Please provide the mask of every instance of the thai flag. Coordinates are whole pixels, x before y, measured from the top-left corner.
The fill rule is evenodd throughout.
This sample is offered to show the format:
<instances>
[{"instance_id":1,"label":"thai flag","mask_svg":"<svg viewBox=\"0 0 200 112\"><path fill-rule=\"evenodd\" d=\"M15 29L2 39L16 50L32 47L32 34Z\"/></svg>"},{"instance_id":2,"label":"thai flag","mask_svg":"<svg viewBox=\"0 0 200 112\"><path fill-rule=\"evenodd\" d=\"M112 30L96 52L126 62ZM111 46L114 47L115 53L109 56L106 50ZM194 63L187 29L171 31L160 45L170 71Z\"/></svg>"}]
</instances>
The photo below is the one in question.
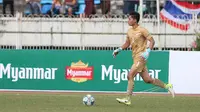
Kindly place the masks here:
<instances>
[{"instance_id":1,"label":"thai flag","mask_svg":"<svg viewBox=\"0 0 200 112\"><path fill-rule=\"evenodd\" d=\"M200 4L197 5L191 4L185 1L169 0L167 0L165 5L163 9L161 11L160 16L163 21L171 25L176 28L186 31L189 29L191 18L192 20L193 14L200 14Z\"/></svg>"}]
</instances>

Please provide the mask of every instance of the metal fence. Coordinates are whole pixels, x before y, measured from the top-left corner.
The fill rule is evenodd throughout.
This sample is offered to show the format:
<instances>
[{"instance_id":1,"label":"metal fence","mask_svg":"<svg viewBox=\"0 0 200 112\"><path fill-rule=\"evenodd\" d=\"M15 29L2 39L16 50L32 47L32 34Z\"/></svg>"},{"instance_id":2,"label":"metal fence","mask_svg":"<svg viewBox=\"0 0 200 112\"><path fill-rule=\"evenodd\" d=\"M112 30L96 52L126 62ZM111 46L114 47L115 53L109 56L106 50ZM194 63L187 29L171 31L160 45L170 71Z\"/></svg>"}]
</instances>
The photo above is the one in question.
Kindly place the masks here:
<instances>
[{"instance_id":1,"label":"metal fence","mask_svg":"<svg viewBox=\"0 0 200 112\"><path fill-rule=\"evenodd\" d=\"M112 50L119 46L119 45L123 44L128 27L127 24L127 15L112 15L108 17L104 15L93 15L88 18L71 17L67 17L62 15L56 15L52 17L45 15L30 15L23 18L21 14L16 17L12 17L11 15L0 15L0 26L1 24L0 33L0 41L1 39L0 45L1 49L49 49L72 50ZM148 29L155 38L157 44L154 50L188 50L190 44L195 37L194 29L200 30L200 25L199 27L200 22L195 14L194 17L190 22L191 28L187 31L182 31L168 26L165 22L161 21L158 22L158 19L153 15L145 15L140 24ZM183 41L180 45L179 39L174 38L180 36L181 38L180 40ZM72 43L68 43L68 41L64 41L67 37L69 41L72 41ZM176 17L182 18L186 15L181 15ZM39 37L39 41L33 40ZM176 42L171 42L172 39Z\"/></svg>"}]
</instances>

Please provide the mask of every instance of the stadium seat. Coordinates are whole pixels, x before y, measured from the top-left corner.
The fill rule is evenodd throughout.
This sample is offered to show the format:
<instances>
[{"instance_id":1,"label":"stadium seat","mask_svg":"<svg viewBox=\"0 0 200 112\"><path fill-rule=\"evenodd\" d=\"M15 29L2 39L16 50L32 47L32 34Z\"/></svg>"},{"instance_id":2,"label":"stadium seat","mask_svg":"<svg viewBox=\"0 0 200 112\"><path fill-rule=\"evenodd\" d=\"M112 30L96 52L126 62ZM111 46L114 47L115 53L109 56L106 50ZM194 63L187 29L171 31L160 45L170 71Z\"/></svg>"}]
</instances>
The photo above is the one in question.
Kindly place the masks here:
<instances>
[{"instance_id":1,"label":"stadium seat","mask_svg":"<svg viewBox=\"0 0 200 112\"><path fill-rule=\"evenodd\" d=\"M41 12L42 10L42 14L47 14L47 12L51 10L52 4L44 4L42 7Z\"/></svg>"},{"instance_id":2,"label":"stadium seat","mask_svg":"<svg viewBox=\"0 0 200 112\"><path fill-rule=\"evenodd\" d=\"M25 15L29 15L32 14L30 10L25 10L24 13Z\"/></svg>"},{"instance_id":3,"label":"stadium seat","mask_svg":"<svg viewBox=\"0 0 200 112\"><path fill-rule=\"evenodd\" d=\"M40 0L40 3L42 6L41 10L42 14L47 14L48 11L50 11L52 6L53 0Z\"/></svg>"},{"instance_id":4,"label":"stadium seat","mask_svg":"<svg viewBox=\"0 0 200 112\"><path fill-rule=\"evenodd\" d=\"M78 0L78 4L85 4L85 0Z\"/></svg>"},{"instance_id":5,"label":"stadium seat","mask_svg":"<svg viewBox=\"0 0 200 112\"><path fill-rule=\"evenodd\" d=\"M85 4L85 0L78 0L79 8L77 12L74 13L77 14L83 14L85 10L86 5Z\"/></svg>"},{"instance_id":6,"label":"stadium seat","mask_svg":"<svg viewBox=\"0 0 200 112\"><path fill-rule=\"evenodd\" d=\"M52 4L53 2L53 0L42 0L39 2L43 5L44 4Z\"/></svg>"},{"instance_id":7,"label":"stadium seat","mask_svg":"<svg viewBox=\"0 0 200 112\"><path fill-rule=\"evenodd\" d=\"M97 5L101 3L101 1L99 0L94 0L94 4Z\"/></svg>"},{"instance_id":8,"label":"stadium seat","mask_svg":"<svg viewBox=\"0 0 200 112\"><path fill-rule=\"evenodd\" d=\"M26 15L30 15L33 14L29 11L24 11L24 14Z\"/></svg>"},{"instance_id":9,"label":"stadium seat","mask_svg":"<svg viewBox=\"0 0 200 112\"><path fill-rule=\"evenodd\" d=\"M85 4L81 4L80 3L78 12L75 12L75 14L83 14L85 10L86 5Z\"/></svg>"}]
</instances>

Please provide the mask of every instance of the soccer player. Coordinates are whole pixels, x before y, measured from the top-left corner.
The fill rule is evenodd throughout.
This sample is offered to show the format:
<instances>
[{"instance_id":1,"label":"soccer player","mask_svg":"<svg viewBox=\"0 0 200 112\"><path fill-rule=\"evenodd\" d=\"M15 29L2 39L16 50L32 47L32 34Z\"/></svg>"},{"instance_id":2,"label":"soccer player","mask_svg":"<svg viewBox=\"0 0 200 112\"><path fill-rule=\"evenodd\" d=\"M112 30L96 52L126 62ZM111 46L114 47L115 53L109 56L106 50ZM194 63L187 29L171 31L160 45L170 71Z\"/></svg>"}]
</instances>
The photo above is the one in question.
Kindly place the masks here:
<instances>
[{"instance_id":1,"label":"soccer player","mask_svg":"<svg viewBox=\"0 0 200 112\"><path fill-rule=\"evenodd\" d=\"M171 84L166 84L158 79L151 78L148 73L148 70L146 66L146 63L150 53L154 46L155 42L153 38L147 30L139 25L138 23L140 19L140 14L136 12L132 12L131 14L130 12L128 19L128 23L131 27L128 31L127 33L126 42L119 48L113 51L113 55L115 58L117 54L121 51L127 48L131 45L132 49L132 57L134 61L134 63L132 66L128 75L128 82L127 93L127 97L121 99L119 98L115 99L120 103L124 103L122 104L130 105L131 103L131 99L132 93L134 86L134 77L139 73L142 78L143 78L144 82L152 84L168 90L172 95L173 98L175 94ZM149 41L150 42L149 46L147 46L147 42Z\"/></svg>"}]
</instances>

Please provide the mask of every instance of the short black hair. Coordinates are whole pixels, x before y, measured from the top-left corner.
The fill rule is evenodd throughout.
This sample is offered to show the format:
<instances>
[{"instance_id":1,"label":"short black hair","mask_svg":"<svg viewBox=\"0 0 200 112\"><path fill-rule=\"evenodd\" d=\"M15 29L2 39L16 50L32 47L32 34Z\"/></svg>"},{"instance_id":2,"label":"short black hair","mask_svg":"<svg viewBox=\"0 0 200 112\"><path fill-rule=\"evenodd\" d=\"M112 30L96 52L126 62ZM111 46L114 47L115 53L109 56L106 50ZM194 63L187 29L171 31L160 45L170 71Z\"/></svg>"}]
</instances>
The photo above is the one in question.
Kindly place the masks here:
<instances>
[{"instance_id":1,"label":"short black hair","mask_svg":"<svg viewBox=\"0 0 200 112\"><path fill-rule=\"evenodd\" d=\"M132 12L129 14L132 18L137 20L137 24L140 20L140 14L137 12Z\"/></svg>"}]
</instances>

